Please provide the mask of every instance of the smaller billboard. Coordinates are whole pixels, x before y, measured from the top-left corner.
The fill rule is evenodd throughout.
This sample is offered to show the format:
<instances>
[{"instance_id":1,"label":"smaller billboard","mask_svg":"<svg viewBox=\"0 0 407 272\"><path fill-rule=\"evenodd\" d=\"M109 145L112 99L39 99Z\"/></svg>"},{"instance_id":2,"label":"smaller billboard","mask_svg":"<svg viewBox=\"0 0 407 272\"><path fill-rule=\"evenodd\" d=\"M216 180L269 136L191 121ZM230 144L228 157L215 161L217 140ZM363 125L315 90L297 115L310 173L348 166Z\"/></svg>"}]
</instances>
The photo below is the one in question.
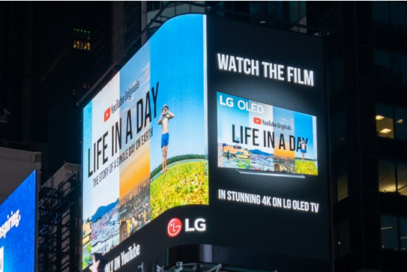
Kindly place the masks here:
<instances>
[{"instance_id":1,"label":"smaller billboard","mask_svg":"<svg viewBox=\"0 0 407 272\"><path fill-rule=\"evenodd\" d=\"M258 171L279 172L312 175L318 175L316 123L316 117L243 98L218 92L217 97L218 145L218 168L231 168Z\"/></svg>"},{"instance_id":2,"label":"smaller billboard","mask_svg":"<svg viewBox=\"0 0 407 272\"><path fill-rule=\"evenodd\" d=\"M36 173L34 170L27 178L0 206L0 272L16 272L35 271L35 257L36 217Z\"/></svg>"}]
</instances>

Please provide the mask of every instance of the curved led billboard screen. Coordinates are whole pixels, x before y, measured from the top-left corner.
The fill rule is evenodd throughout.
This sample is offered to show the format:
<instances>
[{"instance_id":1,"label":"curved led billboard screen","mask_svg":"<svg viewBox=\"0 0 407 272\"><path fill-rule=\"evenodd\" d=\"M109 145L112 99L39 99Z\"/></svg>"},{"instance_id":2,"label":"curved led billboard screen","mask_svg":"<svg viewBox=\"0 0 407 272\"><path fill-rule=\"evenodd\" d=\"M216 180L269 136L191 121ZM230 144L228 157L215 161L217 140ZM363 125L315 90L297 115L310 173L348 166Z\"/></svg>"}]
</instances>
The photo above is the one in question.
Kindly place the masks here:
<instances>
[{"instance_id":1,"label":"curved led billboard screen","mask_svg":"<svg viewBox=\"0 0 407 272\"><path fill-rule=\"evenodd\" d=\"M268 256L274 256L275 269L280 269L279 260L289 266L294 264L289 260L312 260L323 270L329 267L330 251L327 145L326 128L326 109L323 67L323 44L320 38L194 14L175 17L165 23L92 100L83 108L83 211L82 264L84 271L133 271L144 262L144 271L155 271L156 267L166 265L164 261L146 263L168 249L182 245L208 245L262 252Z\"/></svg>"},{"instance_id":2,"label":"curved led billboard screen","mask_svg":"<svg viewBox=\"0 0 407 272\"><path fill-rule=\"evenodd\" d=\"M36 171L33 171L22 183L0 206L0 272L12 272L35 271L36 234Z\"/></svg>"}]
</instances>

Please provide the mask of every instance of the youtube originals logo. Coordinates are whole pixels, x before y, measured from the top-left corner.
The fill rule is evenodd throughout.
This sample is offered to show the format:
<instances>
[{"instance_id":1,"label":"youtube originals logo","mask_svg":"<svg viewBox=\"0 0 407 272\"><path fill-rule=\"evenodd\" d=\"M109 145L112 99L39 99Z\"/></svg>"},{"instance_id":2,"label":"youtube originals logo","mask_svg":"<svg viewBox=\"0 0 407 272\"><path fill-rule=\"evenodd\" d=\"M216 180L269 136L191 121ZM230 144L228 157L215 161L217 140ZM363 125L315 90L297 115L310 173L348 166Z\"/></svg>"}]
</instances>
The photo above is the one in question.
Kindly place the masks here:
<instances>
[{"instance_id":1,"label":"youtube originals logo","mask_svg":"<svg viewBox=\"0 0 407 272\"><path fill-rule=\"evenodd\" d=\"M105 111L104 116L104 122L106 122L110 117L111 113L111 109L109 108Z\"/></svg>"},{"instance_id":2,"label":"youtube originals logo","mask_svg":"<svg viewBox=\"0 0 407 272\"><path fill-rule=\"evenodd\" d=\"M253 120L255 124L261 125L262 121L260 118L253 117L255 118Z\"/></svg>"}]
</instances>

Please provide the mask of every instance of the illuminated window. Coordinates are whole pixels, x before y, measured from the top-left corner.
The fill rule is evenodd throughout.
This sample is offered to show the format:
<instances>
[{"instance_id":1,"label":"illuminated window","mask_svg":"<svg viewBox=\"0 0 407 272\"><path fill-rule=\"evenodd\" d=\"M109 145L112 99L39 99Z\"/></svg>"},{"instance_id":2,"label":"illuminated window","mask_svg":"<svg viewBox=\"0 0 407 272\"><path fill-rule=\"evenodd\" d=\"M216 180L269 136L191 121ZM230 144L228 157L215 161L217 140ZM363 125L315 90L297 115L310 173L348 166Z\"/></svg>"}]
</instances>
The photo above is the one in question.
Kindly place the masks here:
<instances>
[{"instance_id":1,"label":"illuminated window","mask_svg":"<svg viewBox=\"0 0 407 272\"><path fill-rule=\"evenodd\" d=\"M395 166L395 162L386 161L382 160L379 160L378 166L379 182L379 191L382 192L396 192L396 179Z\"/></svg>"},{"instance_id":2,"label":"illuminated window","mask_svg":"<svg viewBox=\"0 0 407 272\"><path fill-rule=\"evenodd\" d=\"M407 140L407 109L397 108L395 108L395 116L394 120L395 124L395 138L405 140Z\"/></svg>"},{"instance_id":3,"label":"illuminated window","mask_svg":"<svg viewBox=\"0 0 407 272\"><path fill-rule=\"evenodd\" d=\"M407 163L379 160L378 164L379 186L379 191L387 193L388 192L392 193L397 192L398 194L407 196Z\"/></svg>"},{"instance_id":4,"label":"illuminated window","mask_svg":"<svg viewBox=\"0 0 407 272\"><path fill-rule=\"evenodd\" d=\"M378 136L388 138L394 138L393 117L393 107L378 104L376 107L376 117L375 115L376 123L376 128L378 135Z\"/></svg>"},{"instance_id":5,"label":"illuminated window","mask_svg":"<svg viewBox=\"0 0 407 272\"><path fill-rule=\"evenodd\" d=\"M73 48L74 48L78 47L76 45L76 40L74 40L73 43Z\"/></svg>"},{"instance_id":6,"label":"illuminated window","mask_svg":"<svg viewBox=\"0 0 407 272\"><path fill-rule=\"evenodd\" d=\"M401 163L397 163L397 190L400 195L404 195L407 196L407 164Z\"/></svg>"},{"instance_id":7,"label":"illuminated window","mask_svg":"<svg viewBox=\"0 0 407 272\"><path fill-rule=\"evenodd\" d=\"M87 42L86 46L87 44L87 50L90 51L90 42Z\"/></svg>"}]
</instances>

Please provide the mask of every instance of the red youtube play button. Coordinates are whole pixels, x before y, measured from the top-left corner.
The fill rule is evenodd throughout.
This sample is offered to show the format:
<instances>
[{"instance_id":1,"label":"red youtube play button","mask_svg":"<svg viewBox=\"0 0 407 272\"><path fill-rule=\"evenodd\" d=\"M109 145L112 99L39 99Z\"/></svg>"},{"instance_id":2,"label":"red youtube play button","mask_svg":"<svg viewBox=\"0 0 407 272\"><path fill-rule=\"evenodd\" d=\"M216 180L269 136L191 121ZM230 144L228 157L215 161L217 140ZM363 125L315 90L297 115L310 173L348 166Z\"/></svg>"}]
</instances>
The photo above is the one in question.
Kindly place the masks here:
<instances>
[{"instance_id":1,"label":"red youtube play button","mask_svg":"<svg viewBox=\"0 0 407 272\"><path fill-rule=\"evenodd\" d=\"M259 118L254 118L253 120L255 124L259 124L260 126L261 122L261 119Z\"/></svg>"},{"instance_id":2,"label":"red youtube play button","mask_svg":"<svg viewBox=\"0 0 407 272\"><path fill-rule=\"evenodd\" d=\"M104 122L106 122L110 117L111 111L109 107L105 112L104 115Z\"/></svg>"}]
</instances>

